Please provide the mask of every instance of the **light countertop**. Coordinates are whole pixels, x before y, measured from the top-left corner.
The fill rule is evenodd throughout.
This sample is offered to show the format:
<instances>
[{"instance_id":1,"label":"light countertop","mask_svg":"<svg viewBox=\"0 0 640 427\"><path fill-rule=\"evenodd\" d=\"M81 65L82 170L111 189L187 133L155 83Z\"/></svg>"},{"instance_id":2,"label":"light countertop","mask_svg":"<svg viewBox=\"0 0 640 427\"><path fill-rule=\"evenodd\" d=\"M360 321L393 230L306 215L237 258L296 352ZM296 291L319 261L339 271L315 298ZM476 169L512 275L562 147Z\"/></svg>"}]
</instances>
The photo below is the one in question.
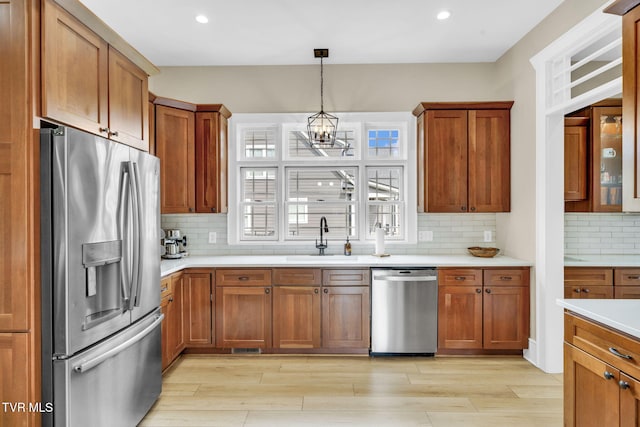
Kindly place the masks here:
<instances>
[{"instance_id":1,"label":"light countertop","mask_svg":"<svg viewBox=\"0 0 640 427\"><path fill-rule=\"evenodd\" d=\"M617 330L628 334L640 340L640 317L638 314L640 311L640 300L636 299L558 299L557 303L564 308Z\"/></svg>"},{"instance_id":2,"label":"light countertop","mask_svg":"<svg viewBox=\"0 0 640 427\"><path fill-rule=\"evenodd\" d=\"M567 267L640 267L640 255L618 255L615 254L611 255L565 255L564 260L564 265Z\"/></svg>"},{"instance_id":3,"label":"light countertop","mask_svg":"<svg viewBox=\"0 0 640 427\"><path fill-rule=\"evenodd\" d=\"M238 267L242 268L253 267L381 267L519 267L528 267L533 265L529 262L500 255L493 258L474 257L470 255L393 255L386 257L379 257L371 255L354 255L350 256L334 255L319 256L315 255L245 255L240 256L190 256L176 260L161 260L161 277L183 269L201 267L207 268L224 267Z\"/></svg>"}]
</instances>

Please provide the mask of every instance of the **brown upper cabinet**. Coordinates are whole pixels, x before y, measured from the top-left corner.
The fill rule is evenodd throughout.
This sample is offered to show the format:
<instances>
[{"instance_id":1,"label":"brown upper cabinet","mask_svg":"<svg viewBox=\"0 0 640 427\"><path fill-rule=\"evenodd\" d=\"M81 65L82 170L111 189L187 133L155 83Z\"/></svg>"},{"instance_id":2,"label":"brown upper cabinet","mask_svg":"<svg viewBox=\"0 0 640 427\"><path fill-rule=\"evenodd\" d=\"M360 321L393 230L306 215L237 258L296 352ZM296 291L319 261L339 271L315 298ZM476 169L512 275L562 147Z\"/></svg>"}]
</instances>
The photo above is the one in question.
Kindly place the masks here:
<instances>
[{"instance_id":1,"label":"brown upper cabinet","mask_svg":"<svg viewBox=\"0 0 640 427\"><path fill-rule=\"evenodd\" d=\"M148 77L146 73L97 34L51 0L44 1L42 49L42 116L66 124L100 135L145 151L149 150L148 89Z\"/></svg>"},{"instance_id":2,"label":"brown upper cabinet","mask_svg":"<svg viewBox=\"0 0 640 427\"><path fill-rule=\"evenodd\" d=\"M623 182L624 211L640 212L640 165L637 160L637 154L640 148L640 120L638 116L640 97L640 71L638 61L640 54L640 9L638 0L618 0L606 8L605 12L624 15L622 21L623 97L622 101L623 113L623 167L624 171Z\"/></svg>"},{"instance_id":3,"label":"brown upper cabinet","mask_svg":"<svg viewBox=\"0 0 640 427\"><path fill-rule=\"evenodd\" d=\"M228 119L232 114L221 104L211 104L197 105L171 99L157 97L154 102L155 108L155 152L161 161L161 213L227 213L227 182L228 176L227 163L228 159L227 148Z\"/></svg>"},{"instance_id":4,"label":"brown upper cabinet","mask_svg":"<svg viewBox=\"0 0 640 427\"><path fill-rule=\"evenodd\" d=\"M610 99L577 111L565 117L565 212L622 212L622 114L621 99Z\"/></svg>"},{"instance_id":5,"label":"brown upper cabinet","mask_svg":"<svg viewBox=\"0 0 640 427\"><path fill-rule=\"evenodd\" d=\"M417 118L418 212L506 212L510 210L510 109L514 102L463 103L421 103L412 112Z\"/></svg>"}]
</instances>

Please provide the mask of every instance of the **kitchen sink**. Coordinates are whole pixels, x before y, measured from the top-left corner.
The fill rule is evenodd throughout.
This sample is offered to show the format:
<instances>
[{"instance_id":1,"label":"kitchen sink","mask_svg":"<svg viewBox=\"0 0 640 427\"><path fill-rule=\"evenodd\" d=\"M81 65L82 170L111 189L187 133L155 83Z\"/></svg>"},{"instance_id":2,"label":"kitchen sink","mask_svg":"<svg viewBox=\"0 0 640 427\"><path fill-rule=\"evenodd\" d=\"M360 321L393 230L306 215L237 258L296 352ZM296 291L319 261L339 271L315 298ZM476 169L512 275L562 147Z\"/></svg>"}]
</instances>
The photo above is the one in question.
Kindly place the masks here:
<instances>
[{"instance_id":1,"label":"kitchen sink","mask_svg":"<svg viewBox=\"0 0 640 427\"><path fill-rule=\"evenodd\" d=\"M319 255L290 255L285 258L287 262L316 262L320 263L325 262L329 263L340 262L352 262L357 260L359 256L331 255Z\"/></svg>"}]
</instances>

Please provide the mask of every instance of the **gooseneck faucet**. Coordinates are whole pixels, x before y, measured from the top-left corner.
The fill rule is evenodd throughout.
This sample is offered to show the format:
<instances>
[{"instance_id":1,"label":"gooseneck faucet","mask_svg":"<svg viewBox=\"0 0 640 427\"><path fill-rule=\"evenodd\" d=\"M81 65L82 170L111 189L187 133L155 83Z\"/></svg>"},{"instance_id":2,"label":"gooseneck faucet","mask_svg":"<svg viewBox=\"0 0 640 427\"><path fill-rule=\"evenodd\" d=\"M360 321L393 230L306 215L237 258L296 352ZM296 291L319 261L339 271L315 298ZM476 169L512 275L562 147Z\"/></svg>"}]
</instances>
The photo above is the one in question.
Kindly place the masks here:
<instances>
[{"instance_id":1,"label":"gooseneck faucet","mask_svg":"<svg viewBox=\"0 0 640 427\"><path fill-rule=\"evenodd\" d=\"M319 251L319 255L325 255L324 251L328 246L327 247L327 243L326 239L323 243L323 232L328 233L329 231L326 218L325 216L322 216L320 220L320 242L318 245L318 241L316 238L316 247Z\"/></svg>"}]
</instances>

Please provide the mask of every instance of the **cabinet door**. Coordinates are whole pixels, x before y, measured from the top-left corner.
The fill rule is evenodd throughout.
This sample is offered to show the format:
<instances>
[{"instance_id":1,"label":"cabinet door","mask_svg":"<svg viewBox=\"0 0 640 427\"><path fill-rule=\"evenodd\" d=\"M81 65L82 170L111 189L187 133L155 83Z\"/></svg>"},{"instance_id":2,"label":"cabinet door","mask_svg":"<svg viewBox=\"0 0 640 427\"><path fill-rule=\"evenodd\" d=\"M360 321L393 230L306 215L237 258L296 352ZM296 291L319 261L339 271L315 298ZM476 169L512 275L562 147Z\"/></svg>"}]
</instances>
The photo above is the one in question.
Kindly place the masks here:
<instances>
[{"instance_id":1,"label":"cabinet door","mask_svg":"<svg viewBox=\"0 0 640 427\"><path fill-rule=\"evenodd\" d=\"M179 275L172 277L172 293L169 298L168 313L169 322L168 323L168 343L170 358L170 362L184 350L183 319L183 275L179 273Z\"/></svg>"},{"instance_id":2,"label":"cabinet door","mask_svg":"<svg viewBox=\"0 0 640 427\"><path fill-rule=\"evenodd\" d=\"M623 123L623 203L625 211L640 212L640 165L637 160L637 154L640 150L640 124L638 115L640 107L638 103L640 99L640 72L638 60L640 56L640 7L635 7L623 16L622 25L623 51L622 55L623 59Z\"/></svg>"},{"instance_id":3,"label":"cabinet door","mask_svg":"<svg viewBox=\"0 0 640 427\"><path fill-rule=\"evenodd\" d=\"M321 344L321 299L319 286L273 286L273 348L318 348Z\"/></svg>"},{"instance_id":4,"label":"cabinet door","mask_svg":"<svg viewBox=\"0 0 640 427\"><path fill-rule=\"evenodd\" d=\"M583 427L618 426L620 419L619 396L619 383L620 375L618 370L583 351L564 342L564 425L568 427Z\"/></svg>"},{"instance_id":5,"label":"cabinet door","mask_svg":"<svg viewBox=\"0 0 640 427\"><path fill-rule=\"evenodd\" d=\"M216 324L216 346L224 348L271 348L271 318L272 308L271 287L241 287L225 286L216 288L215 308Z\"/></svg>"},{"instance_id":6,"label":"cabinet door","mask_svg":"<svg viewBox=\"0 0 640 427\"><path fill-rule=\"evenodd\" d=\"M580 126L568 126L565 122L564 135L564 201L579 201L587 199L588 169L588 128L586 125Z\"/></svg>"},{"instance_id":7,"label":"cabinet door","mask_svg":"<svg viewBox=\"0 0 640 427\"><path fill-rule=\"evenodd\" d=\"M144 151L149 151L149 124L148 101L148 78L145 72L138 67L114 48L109 47L109 126L110 132L109 137L114 140L134 147Z\"/></svg>"},{"instance_id":8,"label":"cabinet door","mask_svg":"<svg viewBox=\"0 0 640 427\"><path fill-rule=\"evenodd\" d=\"M108 137L108 46L106 42L57 5L53 0L44 1L42 61L42 116L94 133Z\"/></svg>"},{"instance_id":9,"label":"cabinet door","mask_svg":"<svg viewBox=\"0 0 640 427\"><path fill-rule=\"evenodd\" d=\"M468 115L468 212L508 212L510 208L510 110L469 110Z\"/></svg>"},{"instance_id":10,"label":"cabinet door","mask_svg":"<svg viewBox=\"0 0 640 427\"><path fill-rule=\"evenodd\" d=\"M428 115L424 113L417 117L417 127L416 131L417 139L417 145L416 149L417 159L417 212L421 213L425 212L425 171L426 167L425 158L425 122Z\"/></svg>"},{"instance_id":11,"label":"cabinet door","mask_svg":"<svg viewBox=\"0 0 640 427\"><path fill-rule=\"evenodd\" d=\"M211 112L196 112L196 163L195 167L196 175L196 211L209 213L214 212L221 212L220 207L221 172L220 167L221 162L220 155L220 148L219 113ZM224 161L226 164L226 157Z\"/></svg>"},{"instance_id":12,"label":"cabinet door","mask_svg":"<svg viewBox=\"0 0 640 427\"><path fill-rule=\"evenodd\" d=\"M322 347L329 348L346 348L363 349L369 347L370 339L369 329L370 321L370 302L368 286L338 286L336 287L323 287L322 292Z\"/></svg>"},{"instance_id":13,"label":"cabinet door","mask_svg":"<svg viewBox=\"0 0 640 427\"><path fill-rule=\"evenodd\" d=\"M640 425L640 381L637 380L621 372L620 375L621 388L620 393L620 427L636 427Z\"/></svg>"},{"instance_id":14,"label":"cabinet door","mask_svg":"<svg viewBox=\"0 0 640 427\"><path fill-rule=\"evenodd\" d=\"M482 349L483 345L482 304L483 297L481 284L476 286L440 286L438 297L438 349Z\"/></svg>"},{"instance_id":15,"label":"cabinet door","mask_svg":"<svg viewBox=\"0 0 640 427\"><path fill-rule=\"evenodd\" d=\"M622 212L622 111L621 107L592 107L592 157L593 211Z\"/></svg>"},{"instance_id":16,"label":"cabinet door","mask_svg":"<svg viewBox=\"0 0 640 427\"><path fill-rule=\"evenodd\" d=\"M208 345L213 344L212 303L213 297L212 292L211 273L185 273L184 278L184 328L185 344L187 347L195 345Z\"/></svg>"},{"instance_id":17,"label":"cabinet door","mask_svg":"<svg viewBox=\"0 0 640 427\"><path fill-rule=\"evenodd\" d=\"M163 371L169 366L171 357L170 351L169 336L169 329L168 325L171 321L170 317L169 308L171 294L166 295L168 296L162 298L160 303L161 313L165 316L161 323L161 356L162 362L161 366Z\"/></svg>"},{"instance_id":18,"label":"cabinet door","mask_svg":"<svg viewBox=\"0 0 640 427\"><path fill-rule=\"evenodd\" d=\"M485 349L522 349L528 347L529 327L529 288L522 286L511 287L507 286L485 286L483 301L483 345Z\"/></svg>"},{"instance_id":19,"label":"cabinet door","mask_svg":"<svg viewBox=\"0 0 640 427\"><path fill-rule=\"evenodd\" d=\"M193 112L164 106L156 105L156 155L160 158L161 200L161 213L186 213L195 212L195 178L194 129L195 117Z\"/></svg>"},{"instance_id":20,"label":"cabinet door","mask_svg":"<svg viewBox=\"0 0 640 427\"><path fill-rule=\"evenodd\" d=\"M467 212L467 175L468 171L467 158L467 110L429 110L424 113L426 117L425 163L426 165L425 180L426 193L425 212Z\"/></svg>"},{"instance_id":21,"label":"cabinet door","mask_svg":"<svg viewBox=\"0 0 640 427\"><path fill-rule=\"evenodd\" d=\"M38 400L30 398L29 389L33 379L30 374L29 365L30 353L29 333L0 333L0 402L8 402L15 404L21 402L27 405ZM34 414L24 411L11 411L6 408L2 408L0 414L0 425L9 426L26 427L32 425L37 425L32 419Z\"/></svg>"}]
</instances>

